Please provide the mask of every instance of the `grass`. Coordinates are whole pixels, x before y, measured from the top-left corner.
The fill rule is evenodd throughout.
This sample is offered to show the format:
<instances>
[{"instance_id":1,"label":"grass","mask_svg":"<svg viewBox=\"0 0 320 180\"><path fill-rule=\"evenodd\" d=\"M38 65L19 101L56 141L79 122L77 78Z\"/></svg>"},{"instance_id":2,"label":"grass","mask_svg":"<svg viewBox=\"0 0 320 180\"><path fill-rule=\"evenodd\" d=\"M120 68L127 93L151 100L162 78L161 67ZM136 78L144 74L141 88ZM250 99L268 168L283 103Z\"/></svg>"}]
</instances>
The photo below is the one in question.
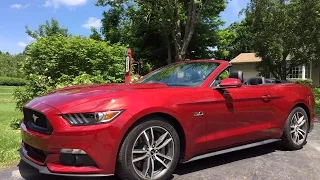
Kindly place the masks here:
<instances>
[{"instance_id":1,"label":"grass","mask_svg":"<svg viewBox=\"0 0 320 180\"><path fill-rule=\"evenodd\" d=\"M316 107L315 110L315 114L320 115L320 107Z\"/></svg>"},{"instance_id":2,"label":"grass","mask_svg":"<svg viewBox=\"0 0 320 180\"><path fill-rule=\"evenodd\" d=\"M12 96L13 91L17 87L9 86L0 86L0 168L5 168L9 167L18 162L19 159L18 150L20 146L20 131L18 130L13 130L9 127L11 122L14 118L22 118L22 113L18 110L14 109L16 104Z\"/></svg>"}]
</instances>

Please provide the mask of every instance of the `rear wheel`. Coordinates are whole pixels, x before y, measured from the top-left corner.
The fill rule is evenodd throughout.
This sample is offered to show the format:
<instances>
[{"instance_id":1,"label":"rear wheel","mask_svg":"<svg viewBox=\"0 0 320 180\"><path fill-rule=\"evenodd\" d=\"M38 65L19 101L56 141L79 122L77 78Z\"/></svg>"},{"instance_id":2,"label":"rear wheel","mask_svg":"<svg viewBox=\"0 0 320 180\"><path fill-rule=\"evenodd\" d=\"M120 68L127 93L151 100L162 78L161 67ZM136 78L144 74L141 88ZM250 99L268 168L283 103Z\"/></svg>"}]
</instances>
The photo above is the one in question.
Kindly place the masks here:
<instances>
[{"instance_id":1,"label":"rear wheel","mask_svg":"<svg viewBox=\"0 0 320 180\"><path fill-rule=\"evenodd\" d=\"M282 138L282 143L287 149L292 150L297 150L302 148L306 143L309 127L309 118L306 112L303 108L299 107L297 107L293 109L289 115L284 128L284 132Z\"/></svg>"},{"instance_id":2,"label":"rear wheel","mask_svg":"<svg viewBox=\"0 0 320 180\"><path fill-rule=\"evenodd\" d=\"M163 180L169 178L173 172L178 162L180 149L180 144L179 137L175 129L161 117L152 117L134 127L127 135L120 149L118 157L116 173L121 179L125 180L129 179L138 180L152 179Z\"/></svg>"}]
</instances>

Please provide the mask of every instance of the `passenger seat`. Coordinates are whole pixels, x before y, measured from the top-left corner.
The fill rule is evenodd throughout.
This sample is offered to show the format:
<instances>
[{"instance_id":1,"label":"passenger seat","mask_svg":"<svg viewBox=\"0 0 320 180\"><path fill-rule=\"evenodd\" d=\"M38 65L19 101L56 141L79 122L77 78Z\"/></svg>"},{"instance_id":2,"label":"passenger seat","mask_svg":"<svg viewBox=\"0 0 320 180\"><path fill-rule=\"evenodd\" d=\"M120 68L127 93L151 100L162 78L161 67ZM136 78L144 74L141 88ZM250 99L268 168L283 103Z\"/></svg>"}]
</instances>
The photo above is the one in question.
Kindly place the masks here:
<instances>
[{"instance_id":1,"label":"passenger seat","mask_svg":"<svg viewBox=\"0 0 320 180\"><path fill-rule=\"evenodd\" d=\"M248 78L247 83L249 85L259 85L266 84L266 79L263 77L255 77L251 78Z\"/></svg>"},{"instance_id":2,"label":"passenger seat","mask_svg":"<svg viewBox=\"0 0 320 180\"><path fill-rule=\"evenodd\" d=\"M233 78L238 79L243 83L244 79L243 76L243 72L241 71L234 71L229 74L229 78Z\"/></svg>"}]
</instances>

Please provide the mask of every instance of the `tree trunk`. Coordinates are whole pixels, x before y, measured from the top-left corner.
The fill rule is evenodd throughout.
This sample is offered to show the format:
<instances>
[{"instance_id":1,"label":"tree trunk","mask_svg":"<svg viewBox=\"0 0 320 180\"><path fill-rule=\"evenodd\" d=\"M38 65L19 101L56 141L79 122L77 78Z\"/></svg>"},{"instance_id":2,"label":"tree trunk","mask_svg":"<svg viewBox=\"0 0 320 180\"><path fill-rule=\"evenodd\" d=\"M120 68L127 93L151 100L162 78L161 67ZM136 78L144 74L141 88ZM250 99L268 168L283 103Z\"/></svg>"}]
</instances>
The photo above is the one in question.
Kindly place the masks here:
<instances>
[{"instance_id":1,"label":"tree trunk","mask_svg":"<svg viewBox=\"0 0 320 180\"><path fill-rule=\"evenodd\" d=\"M274 71L271 71L271 73L275 79L280 79L278 74Z\"/></svg>"},{"instance_id":2,"label":"tree trunk","mask_svg":"<svg viewBox=\"0 0 320 180\"><path fill-rule=\"evenodd\" d=\"M281 80L286 80L287 78L287 62L286 57L283 57L282 61L281 62L281 69L280 74L281 72L280 76Z\"/></svg>"},{"instance_id":3,"label":"tree trunk","mask_svg":"<svg viewBox=\"0 0 320 180\"><path fill-rule=\"evenodd\" d=\"M193 36L195 30L195 26L197 22L196 9L195 3L194 0L190 0L189 8L188 13L188 18L186 24L183 41L182 39L181 30L181 24L180 20L177 20L174 25L174 27L172 30L172 35L175 46L175 51L176 57L175 57L177 61L181 61L185 60L188 47L191 40Z\"/></svg>"},{"instance_id":4,"label":"tree trunk","mask_svg":"<svg viewBox=\"0 0 320 180\"><path fill-rule=\"evenodd\" d=\"M287 72L288 74L287 67L287 58L289 54L290 53L284 52L283 51L281 65L280 72L279 70L281 80L286 80L287 78Z\"/></svg>"},{"instance_id":5,"label":"tree trunk","mask_svg":"<svg viewBox=\"0 0 320 180\"><path fill-rule=\"evenodd\" d=\"M182 59L181 55L180 57L181 47L181 27L180 20L177 20L175 23L174 27L171 32L175 47L175 55L176 53L175 57L176 61L181 61Z\"/></svg>"},{"instance_id":6,"label":"tree trunk","mask_svg":"<svg viewBox=\"0 0 320 180\"><path fill-rule=\"evenodd\" d=\"M167 64L171 64L172 62L171 48L169 38L167 33L166 35L165 33L164 38L167 48Z\"/></svg>"},{"instance_id":7,"label":"tree trunk","mask_svg":"<svg viewBox=\"0 0 320 180\"><path fill-rule=\"evenodd\" d=\"M181 55L185 58L186 53L190 42L193 36L195 30L195 26L197 21L196 12L196 8L194 0L190 0L189 11L189 15L187 23L185 28L185 32L183 42L181 51Z\"/></svg>"}]
</instances>

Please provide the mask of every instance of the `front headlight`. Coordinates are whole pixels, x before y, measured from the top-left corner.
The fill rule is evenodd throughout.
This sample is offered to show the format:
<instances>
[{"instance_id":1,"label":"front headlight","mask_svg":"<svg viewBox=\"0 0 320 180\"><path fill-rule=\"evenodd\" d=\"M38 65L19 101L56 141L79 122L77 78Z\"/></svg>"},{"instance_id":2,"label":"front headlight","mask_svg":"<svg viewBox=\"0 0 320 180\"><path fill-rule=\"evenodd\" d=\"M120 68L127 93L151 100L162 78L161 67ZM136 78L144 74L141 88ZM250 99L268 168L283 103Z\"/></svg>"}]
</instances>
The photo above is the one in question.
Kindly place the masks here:
<instances>
[{"instance_id":1,"label":"front headlight","mask_svg":"<svg viewBox=\"0 0 320 180\"><path fill-rule=\"evenodd\" d=\"M82 113L66 114L62 115L64 119L66 119L70 124L74 126L83 125L89 125L101 123L105 123L109 122L113 120L120 115L123 111L121 110L113 111L115 110L109 110L111 111L101 112L86 113Z\"/></svg>"}]
</instances>

